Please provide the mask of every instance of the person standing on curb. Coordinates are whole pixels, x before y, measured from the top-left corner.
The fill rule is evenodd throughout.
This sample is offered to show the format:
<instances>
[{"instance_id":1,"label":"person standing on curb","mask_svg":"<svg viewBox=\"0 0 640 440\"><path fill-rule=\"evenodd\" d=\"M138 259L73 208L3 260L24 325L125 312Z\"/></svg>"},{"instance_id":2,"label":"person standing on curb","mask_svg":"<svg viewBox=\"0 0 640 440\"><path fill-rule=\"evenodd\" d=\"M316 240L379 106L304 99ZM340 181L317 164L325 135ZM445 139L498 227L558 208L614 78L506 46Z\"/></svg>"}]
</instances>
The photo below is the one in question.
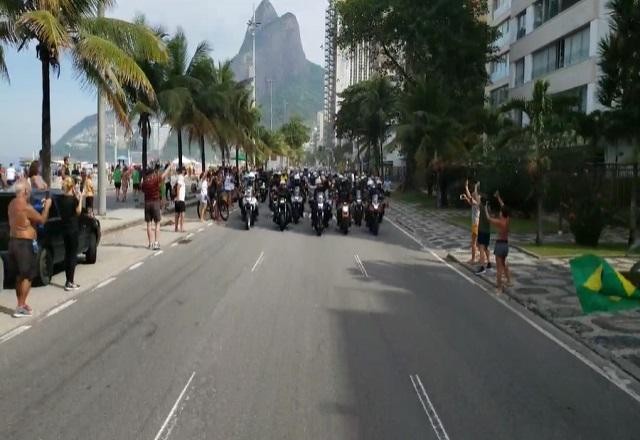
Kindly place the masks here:
<instances>
[{"instance_id":1,"label":"person standing on curb","mask_svg":"<svg viewBox=\"0 0 640 440\"><path fill-rule=\"evenodd\" d=\"M495 248L494 252L496 260L496 277L497 293L504 293L504 288L511 285L511 274L507 263L507 259L509 252L509 236L510 214L509 210L503 203L501 198L497 195L500 205L500 216L496 218L490 216L488 205L485 205L485 213L490 223L496 227L498 231L498 237L495 244Z\"/></svg>"},{"instance_id":2,"label":"person standing on curb","mask_svg":"<svg viewBox=\"0 0 640 440\"><path fill-rule=\"evenodd\" d=\"M477 243L479 230L480 214L480 199L478 191L479 191L480 182L475 183L473 194L469 191L469 183L467 179L465 183L465 192L461 198L469 204L471 208L471 215L472 219L471 226L471 258L468 264L475 264L477 260L476 258L478 249Z\"/></svg>"},{"instance_id":3,"label":"person standing on curb","mask_svg":"<svg viewBox=\"0 0 640 440\"><path fill-rule=\"evenodd\" d=\"M48 218L52 201L49 197L43 201L43 211L40 215L30 204L31 189L26 181L19 181L15 186L16 197L10 202L8 209L8 215L10 230L10 234L8 250L8 265L16 276L16 286L17 306L12 317L19 318L32 316L32 309L26 302L33 280L37 275L37 256L38 252L37 233L35 226L45 224Z\"/></svg>"},{"instance_id":4,"label":"person standing on curb","mask_svg":"<svg viewBox=\"0 0 640 440\"><path fill-rule=\"evenodd\" d=\"M175 232L184 232L184 219L186 208L186 194L185 171L184 166L178 170L178 173L176 179L176 189L175 212Z\"/></svg>"},{"instance_id":5,"label":"person standing on curb","mask_svg":"<svg viewBox=\"0 0 640 440\"><path fill-rule=\"evenodd\" d=\"M112 176L116 193L116 202L120 202L120 192L122 184L122 171L120 165L118 164L115 169Z\"/></svg>"},{"instance_id":6,"label":"person standing on curb","mask_svg":"<svg viewBox=\"0 0 640 440\"><path fill-rule=\"evenodd\" d=\"M477 241L480 260L480 268L476 271L476 275L480 275L486 273L486 271L491 269L491 261L489 248L491 235L491 224L486 214L486 210L481 208L478 230L478 236ZM480 197L480 204L486 208L488 205L488 200L484 197Z\"/></svg>"},{"instance_id":7,"label":"person standing on curb","mask_svg":"<svg viewBox=\"0 0 640 440\"><path fill-rule=\"evenodd\" d=\"M77 189L75 181L72 177L66 177L62 184L64 195L59 199L58 206L59 213L62 223L65 252L65 258L64 262L65 266L66 282L64 287L65 291L73 291L79 289L80 286L76 284L74 279L79 245L78 238L80 232L79 219L82 209L82 205L83 193Z\"/></svg>"},{"instance_id":8,"label":"person standing on curb","mask_svg":"<svg viewBox=\"0 0 640 440\"><path fill-rule=\"evenodd\" d=\"M159 166L154 170L148 169L147 174L144 178L142 184L142 191L145 197L145 203L144 212L147 228L148 248L152 250L160 250L159 237L159 233L161 218L161 210L160 203L161 195L159 189L161 184L171 171L170 167L165 168L164 173L160 173ZM154 225L153 242L152 239L152 221Z\"/></svg>"}]
</instances>

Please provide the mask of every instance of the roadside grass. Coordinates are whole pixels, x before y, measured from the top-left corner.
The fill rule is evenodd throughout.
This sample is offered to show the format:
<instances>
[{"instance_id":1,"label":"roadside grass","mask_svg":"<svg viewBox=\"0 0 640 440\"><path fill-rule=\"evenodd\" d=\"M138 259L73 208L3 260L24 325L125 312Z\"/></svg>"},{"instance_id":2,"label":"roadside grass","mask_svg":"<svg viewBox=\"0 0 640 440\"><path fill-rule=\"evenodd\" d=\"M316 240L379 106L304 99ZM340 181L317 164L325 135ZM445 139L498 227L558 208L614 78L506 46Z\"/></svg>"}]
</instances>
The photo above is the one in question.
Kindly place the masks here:
<instances>
[{"instance_id":1,"label":"roadside grass","mask_svg":"<svg viewBox=\"0 0 640 440\"><path fill-rule=\"evenodd\" d=\"M623 243L605 243L601 244L597 247L588 247L567 243L554 243L550 244L544 244L540 246L534 244L518 245L525 250L543 258L576 257L587 254L590 254L605 258L618 257L629 255L639 256L640 254L636 253L629 254L627 245Z\"/></svg>"},{"instance_id":2,"label":"roadside grass","mask_svg":"<svg viewBox=\"0 0 640 440\"><path fill-rule=\"evenodd\" d=\"M512 218L510 225L510 232L516 234L535 234L537 228L535 219ZM449 216L448 221L453 224L470 230L471 225L471 217L470 210L466 210L464 214L461 213ZM553 234L557 233L557 223L545 220L543 223L543 230L545 234Z\"/></svg>"},{"instance_id":3,"label":"roadside grass","mask_svg":"<svg viewBox=\"0 0 640 440\"><path fill-rule=\"evenodd\" d=\"M406 191L408 192L394 191L391 198L408 204L417 205L420 209L429 210L436 210L436 201L435 197L430 197L423 193L418 191Z\"/></svg>"}]
</instances>

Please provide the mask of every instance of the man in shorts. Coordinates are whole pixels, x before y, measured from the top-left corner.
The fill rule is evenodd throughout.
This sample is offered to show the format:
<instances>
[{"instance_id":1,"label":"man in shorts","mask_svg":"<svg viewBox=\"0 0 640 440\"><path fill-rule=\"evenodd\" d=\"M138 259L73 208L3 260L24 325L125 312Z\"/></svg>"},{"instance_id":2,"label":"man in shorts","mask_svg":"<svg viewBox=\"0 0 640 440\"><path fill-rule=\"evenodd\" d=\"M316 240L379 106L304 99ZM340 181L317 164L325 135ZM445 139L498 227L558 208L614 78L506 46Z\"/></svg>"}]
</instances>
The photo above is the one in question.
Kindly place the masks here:
<instances>
[{"instance_id":1,"label":"man in shorts","mask_svg":"<svg viewBox=\"0 0 640 440\"><path fill-rule=\"evenodd\" d=\"M178 170L176 178L176 188L175 211L175 232L184 232L184 219L186 208L185 200L186 200L185 168L183 167Z\"/></svg>"},{"instance_id":2,"label":"man in shorts","mask_svg":"<svg viewBox=\"0 0 640 440\"><path fill-rule=\"evenodd\" d=\"M153 170L149 169L142 182L142 191L145 197L145 203L144 207L145 219L147 226L148 248L154 250L160 250L159 237L159 233L161 218L161 209L160 202L161 196L159 188L164 179L169 175L170 171L169 166L165 169L164 173L160 173L159 166ZM154 223L153 238L152 242L152 221Z\"/></svg>"},{"instance_id":3,"label":"man in shorts","mask_svg":"<svg viewBox=\"0 0 640 440\"><path fill-rule=\"evenodd\" d=\"M491 269L490 249L489 251L491 232L491 224L486 214L486 210L482 209L480 213L480 216L478 228L478 237L477 239L478 249L480 256L480 268L475 273L479 275L486 273L486 271ZM485 207L489 201L484 197L480 197L480 204Z\"/></svg>"},{"instance_id":4,"label":"man in shorts","mask_svg":"<svg viewBox=\"0 0 640 440\"><path fill-rule=\"evenodd\" d=\"M44 224L48 218L52 200L49 198L44 201L42 214L38 213L30 203L31 192L30 187L26 181L18 181L15 186L16 197L10 202L8 209L8 215L10 230L10 236L8 250L8 265L16 276L16 285L17 307L12 317L19 318L32 316L32 309L26 302L33 280L37 275L37 256L38 250L36 226Z\"/></svg>"}]
</instances>

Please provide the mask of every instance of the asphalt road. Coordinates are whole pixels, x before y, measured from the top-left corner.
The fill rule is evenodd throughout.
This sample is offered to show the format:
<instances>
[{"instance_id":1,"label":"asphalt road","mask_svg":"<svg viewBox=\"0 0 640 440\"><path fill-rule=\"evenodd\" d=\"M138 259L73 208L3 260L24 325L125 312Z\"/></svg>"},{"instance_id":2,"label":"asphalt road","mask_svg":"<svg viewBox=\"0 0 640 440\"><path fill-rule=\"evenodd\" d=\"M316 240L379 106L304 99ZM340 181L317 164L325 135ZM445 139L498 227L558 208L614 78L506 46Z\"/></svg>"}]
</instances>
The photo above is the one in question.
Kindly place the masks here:
<instances>
[{"instance_id":1,"label":"asphalt road","mask_svg":"<svg viewBox=\"0 0 640 440\"><path fill-rule=\"evenodd\" d=\"M317 239L305 223L280 234L264 216L259 227L247 233L235 215L227 227L211 227L120 276L107 287L81 297L78 302L0 347L0 439L106 439L475 439L639 439L640 431L639 404L493 299L429 255L387 222L382 225L380 236L375 239L363 229L344 237L333 230Z\"/></svg>"}]
</instances>

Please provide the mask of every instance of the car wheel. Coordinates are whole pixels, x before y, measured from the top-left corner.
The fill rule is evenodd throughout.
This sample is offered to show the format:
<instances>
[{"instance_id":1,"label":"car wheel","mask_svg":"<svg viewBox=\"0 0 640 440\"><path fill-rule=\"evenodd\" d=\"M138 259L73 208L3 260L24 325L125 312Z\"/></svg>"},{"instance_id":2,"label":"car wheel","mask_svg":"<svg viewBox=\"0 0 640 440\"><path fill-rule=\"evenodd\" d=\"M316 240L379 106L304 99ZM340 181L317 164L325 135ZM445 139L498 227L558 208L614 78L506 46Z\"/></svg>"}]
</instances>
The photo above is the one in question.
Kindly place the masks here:
<instances>
[{"instance_id":1,"label":"car wheel","mask_svg":"<svg viewBox=\"0 0 640 440\"><path fill-rule=\"evenodd\" d=\"M89 242L87 250L85 253L85 262L88 264L95 264L97 260L97 238L95 234L91 234L89 238Z\"/></svg>"},{"instance_id":2,"label":"car wheel","mask_svg":"<svg viewBox=\"0 0 640 440\"><path fill-rule=\"evenodd\" d=\"M46 286L50 284L53 273L53 255L51 251L46 248L42 248L38 255L37 261L38 273L37 284L41 286Z\"/></svg>"}]
</instances>

